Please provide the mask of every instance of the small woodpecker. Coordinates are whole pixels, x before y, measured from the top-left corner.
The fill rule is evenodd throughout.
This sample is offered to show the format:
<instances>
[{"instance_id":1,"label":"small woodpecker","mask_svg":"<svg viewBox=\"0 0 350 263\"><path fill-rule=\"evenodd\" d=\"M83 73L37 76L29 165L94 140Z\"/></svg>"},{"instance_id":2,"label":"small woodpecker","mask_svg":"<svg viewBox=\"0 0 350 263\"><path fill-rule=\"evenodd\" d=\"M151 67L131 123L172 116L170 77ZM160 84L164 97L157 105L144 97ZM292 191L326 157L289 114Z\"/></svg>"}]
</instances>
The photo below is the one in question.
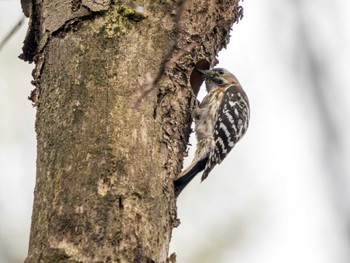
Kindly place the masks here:
<instances>
[{"instance_id":1,"label":"small woodpecker","mask_svg":"<svg viewBox=\"0 0 350 263\"><path fill-rule=\"evenodd\" d=\"M196 105L192 113L192 116L195 122L195 132L197 140L197 144L195 156L190 166L181 172L174 181L175 193L177 197L190 181L199 173L204 170L201 181L207 178L212 169L223 160L235 145L243 136L248 128L250 111L248 98L235 76L225 69L221 68L216 68L211 70L207 70L195 69L201 74L205 81L207 94L199 105Z\"/></svg>"}]
</instances>

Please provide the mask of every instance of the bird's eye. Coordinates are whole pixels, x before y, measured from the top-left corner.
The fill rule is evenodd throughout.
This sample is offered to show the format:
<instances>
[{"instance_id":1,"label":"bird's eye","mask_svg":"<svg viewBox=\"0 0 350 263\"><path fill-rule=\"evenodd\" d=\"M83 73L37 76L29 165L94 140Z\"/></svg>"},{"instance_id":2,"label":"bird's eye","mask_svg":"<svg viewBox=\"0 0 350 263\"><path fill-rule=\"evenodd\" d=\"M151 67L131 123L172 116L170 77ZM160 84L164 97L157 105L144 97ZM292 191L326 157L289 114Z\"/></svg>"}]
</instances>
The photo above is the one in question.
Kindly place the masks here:
<instances>
[{"instance_id":1,"label":"bird's eye","mask_svg":"<svg viewBox=\"0 0 350 263\"><path fill-rule=\"evenodd\" d=\"M224 70L221 69L217 72L219 72L219 74L223 75L224 74Z\"/></svg>"}]
</instances>

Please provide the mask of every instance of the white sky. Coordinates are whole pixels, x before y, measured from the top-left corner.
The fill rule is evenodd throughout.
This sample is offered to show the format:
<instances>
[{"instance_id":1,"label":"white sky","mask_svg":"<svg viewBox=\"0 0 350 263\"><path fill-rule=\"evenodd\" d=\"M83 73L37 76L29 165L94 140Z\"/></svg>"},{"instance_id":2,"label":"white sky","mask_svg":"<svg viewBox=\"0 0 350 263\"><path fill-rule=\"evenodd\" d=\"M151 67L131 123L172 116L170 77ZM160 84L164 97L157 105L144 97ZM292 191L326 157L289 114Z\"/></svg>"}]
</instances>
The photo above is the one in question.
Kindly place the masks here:
<instances>
[{"instance_id":1,"label":"white sky","mask_svg":"<svg viewBox=\"0 0 350 263\"><path fill-rule=\"evenodd\" d=\"M178 215L182 223L174 232L170 252L176 252L179 263L205 262L228 263L232 262L249 263L350 263L348 233L349 207L349 165L346 161L349 157L350 141L349 102L350 18L347 13L350 6L350 2L338 0L300 1L301 10L295 7L296 1L259 1L247 0L242 3L245 11L243 20L233 26L230 46L219 54L220 67L225 67L235 74L248 94L251 106L251 121L247 134L222 164L213 170L206 181L200 184L198 177L183 191L178 201ZM35 112L27 98L32 88L30 84L32 66L17 59L25 33L24 26L0 53L0 88L2 92L0 107L0 248L0 262L4 262L2 253L13 253L13 258L23 261L27 251L35 170L35 141L34 124ZM333 154L326 146L330 139L324 133L324 124L317 108L305 61L305 51L298 35L304 22L310 27L305 28L312 50L318 54L326 71L324 78L329 84L329 106L334 109L332 117L339 130L342 152ZM0 1L0 40L20 17L19 1ZM332 173L329 164L336 156L338 173ZM308 21L300 21L300 10L303 16ZM191 160L191 155L185 162L187 166Z\"/></svg>"}]
</instances>

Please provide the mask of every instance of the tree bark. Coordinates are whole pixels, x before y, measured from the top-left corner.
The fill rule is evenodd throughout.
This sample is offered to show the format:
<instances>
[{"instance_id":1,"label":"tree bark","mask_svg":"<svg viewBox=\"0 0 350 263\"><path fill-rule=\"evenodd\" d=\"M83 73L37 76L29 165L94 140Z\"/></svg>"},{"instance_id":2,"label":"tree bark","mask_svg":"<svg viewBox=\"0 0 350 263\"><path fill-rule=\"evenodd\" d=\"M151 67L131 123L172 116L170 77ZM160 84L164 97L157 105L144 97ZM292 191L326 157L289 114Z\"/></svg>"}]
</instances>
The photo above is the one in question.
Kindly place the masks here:
<instances>
[{"instance_id":1,"label":"tree bark","mask_svg":"<svg viewBox=\"0 0 350 263\"><path fill-rule=\"evenodd\" d=\"M218 51L228 43L230 26L242 16L238 1L207 0L185 1L138 1L72 0L30 1L22 0L24 13L30 15L30 23L21 58L37 64L33 73L35 88L30 97L37 108L36 126L37 138L37 173L28 258L24 262L158 262L175 261L174 257L167 259L172 228L178 224L172 180L181 169L190 131L190 107L193 100L191 88L197 92L200 84L191 72L196 64L202 67L215 64ZM136 108L132 106L145 88L160 71L160 80Z\"/></svg>"}]
</instances>

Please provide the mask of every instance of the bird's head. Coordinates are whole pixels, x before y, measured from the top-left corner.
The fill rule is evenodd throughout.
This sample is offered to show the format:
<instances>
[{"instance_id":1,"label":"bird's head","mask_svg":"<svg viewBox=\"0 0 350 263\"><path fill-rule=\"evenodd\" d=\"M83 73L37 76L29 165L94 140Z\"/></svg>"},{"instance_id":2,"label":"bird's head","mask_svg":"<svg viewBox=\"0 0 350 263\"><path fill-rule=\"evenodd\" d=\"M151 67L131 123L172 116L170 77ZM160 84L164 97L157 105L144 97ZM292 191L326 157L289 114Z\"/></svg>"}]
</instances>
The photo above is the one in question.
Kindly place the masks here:
<instances>
[{"instance_id":1,"label":"bird's head","mask_svg":"<svg viewBox=\"0 0 350 263\"><path fill-rule=\"evenodd\" d=\"M239 83L235 76L227 70L222 68L215 68L211 70L208 70L196 69L202 76L204 78L206 85L207 90L209 93L212 89L220 87L226 87L226 86L235 84L239 85Z\"/></svg>"}]
</instances>

